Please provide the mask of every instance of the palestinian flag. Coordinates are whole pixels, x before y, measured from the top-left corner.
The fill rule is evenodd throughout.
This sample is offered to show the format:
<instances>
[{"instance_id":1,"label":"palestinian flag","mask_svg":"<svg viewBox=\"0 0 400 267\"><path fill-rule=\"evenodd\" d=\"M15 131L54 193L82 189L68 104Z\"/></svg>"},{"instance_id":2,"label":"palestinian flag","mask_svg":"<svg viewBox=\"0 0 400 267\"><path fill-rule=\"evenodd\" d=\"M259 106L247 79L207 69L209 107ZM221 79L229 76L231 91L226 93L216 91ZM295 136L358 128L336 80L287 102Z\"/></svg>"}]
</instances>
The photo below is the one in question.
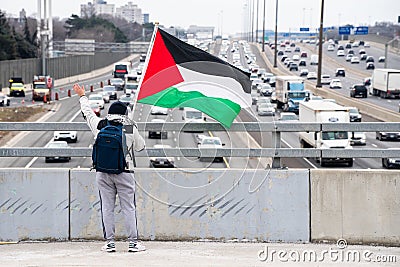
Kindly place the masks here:
<instances>
[{"instance_id":1,"label":"palestinian flag","mask_svg":"<svg viewBox=\"0 0 400 267\"><path fill-rule=\"evenodd\" d=\"M204 113L218 121L228 129L242 108L247 108L251 106L251 82L249 78L250 74L239 69L231 65L223 60L204 51L179 40L161 29L157 29L148 60L137 98L138 102L167 108L186 107L194 108Z\"/></svg>"}]
</instances>

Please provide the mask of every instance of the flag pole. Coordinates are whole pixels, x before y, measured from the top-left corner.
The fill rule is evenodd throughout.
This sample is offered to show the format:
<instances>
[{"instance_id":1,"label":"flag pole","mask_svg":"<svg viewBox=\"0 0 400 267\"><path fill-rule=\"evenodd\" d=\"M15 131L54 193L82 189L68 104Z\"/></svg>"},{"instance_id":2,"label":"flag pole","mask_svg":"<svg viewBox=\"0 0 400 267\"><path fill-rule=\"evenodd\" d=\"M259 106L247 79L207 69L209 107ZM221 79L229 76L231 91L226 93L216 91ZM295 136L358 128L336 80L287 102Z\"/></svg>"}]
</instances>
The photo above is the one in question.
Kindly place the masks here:
<instances>
[{"instance_id":1,"label":"flag pole","mask_svg":"<svg viewBox=\"0 0 400 267\"><path fill-rule=\"evenodd\" d=\"M147 50L146 58L142 72L142 77L139 82L138 88L135 95L133 109L131 112L130 117L129 119L133 121L132 122L134 121L134 112L136 108L137 102L138 97L139 93L144 77L145 73L146 73L148 64L153 47L156 35L158 28L159 23L157 22L155 22L154 28L148 51Z\"/></svg>"}]
</instances>

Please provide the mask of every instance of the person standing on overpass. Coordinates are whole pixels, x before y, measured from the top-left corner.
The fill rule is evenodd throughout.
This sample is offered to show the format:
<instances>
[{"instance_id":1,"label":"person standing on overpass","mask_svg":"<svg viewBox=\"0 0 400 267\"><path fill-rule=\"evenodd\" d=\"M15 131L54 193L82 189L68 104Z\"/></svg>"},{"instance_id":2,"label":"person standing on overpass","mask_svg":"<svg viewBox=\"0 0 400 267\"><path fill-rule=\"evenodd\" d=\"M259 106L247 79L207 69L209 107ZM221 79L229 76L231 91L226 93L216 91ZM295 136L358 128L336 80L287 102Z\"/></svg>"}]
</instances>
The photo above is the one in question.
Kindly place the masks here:
<instances>
[{"instance_id":1,"label":"person standing on overpass","mask_svg":"<svg viewBox=\"0 0 400 267\"><path fill-rule=\"evenodd\" d=\"M135 191L135 182L133 172L129 171L125 171L119 174L114 174L96 171L96 181L99 191L101 207L101 214L103 233L107 242L102 248L103 251L110 252L115 252L115 225L114 212L116 197L118 195L120 202L122 212L125 218L125 222L129 243L128 252L137 252L146 250L145 246L138 241L137 219L136 214ZM85 94L84 86L80 86L76 83L73 87L74 91L80 96L79 100L83 116L92 132L96 138L101 128L107 125L107 121L111 124L133 124L133 134L126 134L126 143L128 147L139 151L143 150L145 146L145 142L143 138L139 133L135 123L130 121L128 117L128 106L118 100L109 107L108 114L105 119L98 118L89 105L89 101ZM132 161L127 164L132 164ZM130 170L134 167L128 169Z\"/></svg>"}]
</instances>

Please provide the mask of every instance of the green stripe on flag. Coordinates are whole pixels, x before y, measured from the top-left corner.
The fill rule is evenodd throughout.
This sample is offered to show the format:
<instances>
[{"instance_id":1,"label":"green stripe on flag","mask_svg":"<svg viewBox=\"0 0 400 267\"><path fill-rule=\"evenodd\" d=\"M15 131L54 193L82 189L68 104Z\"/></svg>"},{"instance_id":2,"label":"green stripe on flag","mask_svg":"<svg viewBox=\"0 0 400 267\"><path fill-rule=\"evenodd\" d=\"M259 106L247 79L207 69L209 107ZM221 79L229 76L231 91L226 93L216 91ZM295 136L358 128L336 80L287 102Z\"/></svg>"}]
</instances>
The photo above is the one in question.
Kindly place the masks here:
<instances>
[{"instance_id":1,"label":"green stripe on flag","mask_svg":"<svg viewBox=\"0 0 400 267\"><path fill-rule=\"evenodd\" d=\"M199 110L218 121L225 127L229 128L241 109L240 105L229 100L221 98L208 97L201 93L196 91L183 92L174 87L170 87L160 92L142 99L138 100L139 103L148 104L167 108L190 107Z\"/></svg>"}]
</instances>

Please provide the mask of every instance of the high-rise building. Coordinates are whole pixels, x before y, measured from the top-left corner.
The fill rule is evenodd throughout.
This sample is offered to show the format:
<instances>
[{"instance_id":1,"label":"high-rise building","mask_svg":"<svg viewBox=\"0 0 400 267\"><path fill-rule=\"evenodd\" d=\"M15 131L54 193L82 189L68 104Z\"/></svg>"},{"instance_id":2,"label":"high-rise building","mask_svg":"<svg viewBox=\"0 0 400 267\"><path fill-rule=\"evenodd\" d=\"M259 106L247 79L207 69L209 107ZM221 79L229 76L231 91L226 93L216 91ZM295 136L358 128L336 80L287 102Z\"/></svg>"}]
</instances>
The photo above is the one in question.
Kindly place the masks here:
<instances>
[{"instance_id":1,"label":"high-rise building","mask_svg":"<svg viewBox=\"0 0 400 267\"><path fill-rule=\"evenodd\" d=\"M89 2L86 4L81 4L81 17L89 17L93 15L93 14L100 15L104 14L114 16L115 14L115 5L113 4L107 4L107 2L102 0L98 0L96 1L94 0L93 3Z\"/></svg>"},{"instance_id":2,"label":"high-rise building","mask_svg":"<svg viewBox=\"0 0 400 267\"><path fill-rule=\"evenodd\" d=\"M126 19L129 22L135 22L141 24L143 24L143 18L142 11L137 5L132 3L133 2L127 2L129 3L124 6L122 6L118 8L116 8L116 16L119 17Z\"/></svg>"}]
</instances>

